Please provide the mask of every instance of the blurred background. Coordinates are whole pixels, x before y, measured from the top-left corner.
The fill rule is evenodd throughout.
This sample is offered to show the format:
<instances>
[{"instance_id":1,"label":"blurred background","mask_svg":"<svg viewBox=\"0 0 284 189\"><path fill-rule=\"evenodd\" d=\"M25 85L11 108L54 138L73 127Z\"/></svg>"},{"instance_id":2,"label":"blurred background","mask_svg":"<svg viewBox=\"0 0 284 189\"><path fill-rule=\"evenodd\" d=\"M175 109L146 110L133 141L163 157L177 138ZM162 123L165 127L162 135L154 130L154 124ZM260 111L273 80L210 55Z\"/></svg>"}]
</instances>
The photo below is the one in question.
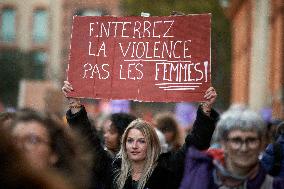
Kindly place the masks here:
<instances>
[{"instance_id":1,"label":"blurred background","mask_svg":"<svg viewBox=\"0 0 284 189\"><path fill-rule=\"evenodd\" d=\"M96 16L112 15L117 16L128 16L133 15L138 16L143 12L149 13L153 16L169 16L173 10L187 14L206 13L212 13L212 61L212 84L217 90L219 96L215 107L221 112L234 105L246 105L262 114L265 119L283 119L283 110L284 100L283 96L284 86L284 0L142 0L11 0L0 0L0 111L13 111L18 108L29 107L42 111L51 111L63 116L66 106L61 90L63 82L66 78L65 70L68 62L73 15ZM90 116L96 116L101 113L118 112L131 112L148 120L152 118L155 113L163 110L175 112L181 125L189 125L192 121L197 104L192 103L145 103L129 101L113 101L84 99L83 103L87 106Z\"/></svg>"}]
</instances>

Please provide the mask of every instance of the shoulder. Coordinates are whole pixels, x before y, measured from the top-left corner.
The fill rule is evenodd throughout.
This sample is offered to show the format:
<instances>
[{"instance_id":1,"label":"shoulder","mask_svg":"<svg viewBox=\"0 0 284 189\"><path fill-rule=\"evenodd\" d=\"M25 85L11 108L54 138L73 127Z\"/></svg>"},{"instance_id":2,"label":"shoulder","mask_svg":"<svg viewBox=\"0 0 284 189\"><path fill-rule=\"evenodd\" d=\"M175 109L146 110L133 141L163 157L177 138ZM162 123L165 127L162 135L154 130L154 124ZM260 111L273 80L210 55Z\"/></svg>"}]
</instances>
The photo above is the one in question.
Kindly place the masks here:
<instances>
[{"instance_id":1,"label":"shoulder","mask_svg":"<svg viewBox=\"0 0 284 189\"><path fill-rule=\"evenodd\" d=\"M170 153L163 153L165 154L161 154L159 158L156 166L152 173L151 177L163 178L170 177L174 175L172 170L169 167L167 163L168 161L169 156L170 158Z\"/></svg>"},{"instance_id":2,"label":"shoulder","mask_svg":"<svg viewBox=\"0 0 284 189\"><path fill-rule=\"evenodd\" d=\"M176 188L175 183L174 176L175 176L173 172L169 169L163 166L162 167L160 163L159 162L153 171L147 183L148 188L158 188L169 189Z\"/></svg>"}]
</instances>

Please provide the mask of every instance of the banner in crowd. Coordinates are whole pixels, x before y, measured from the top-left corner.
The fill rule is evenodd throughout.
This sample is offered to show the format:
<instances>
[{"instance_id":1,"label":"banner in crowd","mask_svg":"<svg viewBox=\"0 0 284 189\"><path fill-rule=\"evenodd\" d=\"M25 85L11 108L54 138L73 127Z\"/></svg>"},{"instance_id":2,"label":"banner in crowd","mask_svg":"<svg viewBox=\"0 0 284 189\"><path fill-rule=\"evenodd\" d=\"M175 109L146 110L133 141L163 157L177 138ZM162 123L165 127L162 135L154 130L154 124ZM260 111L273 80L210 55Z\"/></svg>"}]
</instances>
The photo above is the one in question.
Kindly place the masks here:
<instances>
[{"instance_id":1,"label":"banner in crowd","mask_svg":"<svg viewBox=\"0 0 284 189\"><path fill-rule=\"evenodd\" d=\"M144 17L78 16L74 16L73 21L69 62L67 70L67 78L75 90L69 96L76 97L88 98L121 99L161 102L202 101L204 93L211 85L211 14L197 14L184 16Z\"/></svg>"}]
</instances>

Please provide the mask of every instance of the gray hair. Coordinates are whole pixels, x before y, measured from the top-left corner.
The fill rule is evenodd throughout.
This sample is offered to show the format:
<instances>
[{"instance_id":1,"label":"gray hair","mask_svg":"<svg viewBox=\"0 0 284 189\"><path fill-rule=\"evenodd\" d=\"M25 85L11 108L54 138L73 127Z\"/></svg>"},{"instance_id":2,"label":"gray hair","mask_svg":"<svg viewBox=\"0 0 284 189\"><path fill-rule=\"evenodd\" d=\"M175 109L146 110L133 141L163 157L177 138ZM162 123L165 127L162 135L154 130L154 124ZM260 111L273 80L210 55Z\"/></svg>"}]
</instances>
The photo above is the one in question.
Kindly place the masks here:
<instances>
[{"instance_id":1,"label":"gray hair","mask_svg":"<svg viewBox=\"0 0 284 189\"><path fill-rule=\"evenodd\" d=\"M261 138L261 137L265 136L266 131L266 127L264 122L260 116L255 112L249 109L245 108L240 108L242 109L231 109L227 111L222 114L220 119L217 124L216 133L216 137L218 141L221 141L226 139L230 131L236 130L247 131L253 131L257 132L259 137Z\"/></svg>"}]
</instances>

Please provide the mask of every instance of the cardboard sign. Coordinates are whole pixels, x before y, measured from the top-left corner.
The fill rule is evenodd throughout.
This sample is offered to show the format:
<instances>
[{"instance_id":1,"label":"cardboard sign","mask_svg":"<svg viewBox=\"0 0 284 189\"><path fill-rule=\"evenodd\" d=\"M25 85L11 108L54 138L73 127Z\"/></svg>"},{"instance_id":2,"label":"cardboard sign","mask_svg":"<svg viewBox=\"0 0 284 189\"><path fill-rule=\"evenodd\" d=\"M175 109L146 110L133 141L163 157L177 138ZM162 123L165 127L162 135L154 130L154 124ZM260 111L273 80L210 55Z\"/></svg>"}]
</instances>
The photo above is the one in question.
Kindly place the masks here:
<instances>
[{"instance_id":1,"label":"cardboard sign","mask_svg":"<svg viewBox=\"0 0 284 189\"><path fill-rule=\"evenodd\" d=\"M200 15L174 16L162 17L120 17L74 16L73 21L73 27L71 39L71 48L69 64L67 70L68 81L72 84L74 91L69 95L73 97L113 99L127 99L143 101L166 102L197 101L203 101L204 92L211 86L211 42L211 14L202 14Z\"/></svg>"}]
</instances>

